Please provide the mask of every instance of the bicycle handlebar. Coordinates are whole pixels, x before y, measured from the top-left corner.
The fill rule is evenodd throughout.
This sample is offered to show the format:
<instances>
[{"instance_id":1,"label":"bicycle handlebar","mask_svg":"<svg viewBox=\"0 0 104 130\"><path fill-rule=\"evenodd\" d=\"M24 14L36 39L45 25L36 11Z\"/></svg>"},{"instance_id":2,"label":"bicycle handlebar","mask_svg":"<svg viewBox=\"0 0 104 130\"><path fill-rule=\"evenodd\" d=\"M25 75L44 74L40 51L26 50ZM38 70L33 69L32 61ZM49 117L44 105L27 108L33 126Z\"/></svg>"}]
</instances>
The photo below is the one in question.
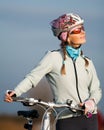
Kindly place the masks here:
<instances>
[{"instance_id":1,"label":"bicycle handlebar","mask_svg":"<svg viewBox=\"0 0 104 130\"><path fill-rule=\"evenodd\" d=\"M38 104L46 107L47 108L69 108L72 112L76 112L77 113L79 111L83 113L84 113L85 109L84 108L79 106L80 105L75 105L71 102L73 101L69 99L67 99L66 103L62 104L58 104L53 102L46 102L39 99L31 98L17 97L12 97L13 101L15 102L19 102L23 103L23 105L27 106L31 106L38 105ZM90 118L92 115L93 114L89 112L86 116L88 117L86 118Z\"/></svg>"},{"instance_id":2,"label":"bicycle handlebar","mask_svg":"<svg viewBox=\"0 0 104 130\"><path fill-rule=\"evenodd\" d=\"M76 111L80 111L84 112L84 111L83 107L79 107L78 105L74 106L76 105L72 104L72 100L69 100L69 98L65 104L57 104L53 102L47 102L41 101L39 98L38 100L34 98L28 98L20 97L16 97L16 95L15 93L12 97L13 101L18 102L24 103L22 104L25 106L33 106L37 104L44 105L45 107L54 108L60 108L64 107L65 109L65 107L70 109L70 110L75 112ZM10 94L11 92L11 90L7 90L7 93Z\"/></svg>"},{"instance_id":3,"label":"bicycle handlebar","mask_svg":"<svg viewBox=\"0 0 104 130\"><path fill-rule=\"evenodd\" d=\"M81 108L73 104L72 105L72 100L70 100L68 99L65 104L60 104L52 102L46 102L39 99L31 98L16 97L15 97L12 97L13 101L18 102L20 102L27 106L35 106L33 105L39 104L47 107L54 108L60 108L65 107L73 109L78 110L84 111L85 110Z\"/></svg>"}]
</instances>

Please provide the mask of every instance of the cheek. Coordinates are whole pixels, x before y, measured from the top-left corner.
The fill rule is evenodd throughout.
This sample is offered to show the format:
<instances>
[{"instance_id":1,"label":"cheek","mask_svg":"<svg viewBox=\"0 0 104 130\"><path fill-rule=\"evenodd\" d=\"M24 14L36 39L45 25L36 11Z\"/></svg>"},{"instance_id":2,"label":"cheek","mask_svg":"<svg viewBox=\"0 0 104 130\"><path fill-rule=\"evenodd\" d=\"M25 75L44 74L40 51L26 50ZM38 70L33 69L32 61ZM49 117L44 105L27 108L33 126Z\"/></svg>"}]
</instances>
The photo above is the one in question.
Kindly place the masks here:
<instances>
[{"instance_id":1,"label":"cheek","mask_svg":"<svg viewBox=\"0 0 104 130\"><path fill-rule=\"evenodd\" d=\"M75 36L77 37L73 36L75 37L71 37L70 40L71 42L76 43L82 43L86 41L85 37Z\"/></svg>"},{"instance_id":2,"label":"cheek","mask_svg":"<svg viewBox=\"0 0 104 130\"><path fill-rule=\"evenodd\" d=\"M71 42L75 43L79 41L79 37L71 36L70 39Z\"/></svg>"}]
</instances>

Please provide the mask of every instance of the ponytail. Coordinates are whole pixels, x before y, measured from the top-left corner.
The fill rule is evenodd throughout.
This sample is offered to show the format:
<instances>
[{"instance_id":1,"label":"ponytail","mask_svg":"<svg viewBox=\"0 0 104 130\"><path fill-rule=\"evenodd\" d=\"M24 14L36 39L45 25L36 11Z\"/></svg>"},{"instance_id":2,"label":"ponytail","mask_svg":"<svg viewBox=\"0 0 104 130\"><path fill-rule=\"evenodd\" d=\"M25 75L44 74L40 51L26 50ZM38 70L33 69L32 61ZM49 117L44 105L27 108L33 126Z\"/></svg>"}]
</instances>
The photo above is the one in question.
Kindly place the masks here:
<instances>
[{"instance_id":1,"label":"ponytail","mask_svg":"<svg viewBox=\"0 0 104 130\"><path fill-rule=\"evenodd\" d=\"M83 51L81 49L81 56L84 58L85 62L85 67L88 67L89 63L89 62L85 56L83 55Z\"/></svg>"},{"instance_id":2,"label":"ponytail","mask_svg":"<svg viewBox=\"0 0 104 130\"><path fill-rule=\"evenodd\" d=\"M63 53L63 62L61 70L61 74L64 75L66 74L65 66L66 54L66 45L67 45L64 41L63 43L62 41L61 46Z\"/></svg>"}]
</instances>

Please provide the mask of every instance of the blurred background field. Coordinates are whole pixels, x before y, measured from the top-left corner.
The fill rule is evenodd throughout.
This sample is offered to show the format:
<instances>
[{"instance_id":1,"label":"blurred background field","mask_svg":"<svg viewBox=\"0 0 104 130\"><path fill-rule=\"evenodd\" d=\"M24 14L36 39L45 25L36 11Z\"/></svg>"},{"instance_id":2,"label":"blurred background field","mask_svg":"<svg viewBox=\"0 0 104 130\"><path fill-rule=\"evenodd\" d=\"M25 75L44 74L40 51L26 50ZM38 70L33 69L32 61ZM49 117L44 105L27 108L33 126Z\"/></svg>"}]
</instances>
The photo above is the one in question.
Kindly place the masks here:
<instances>
[{"instance_id":1,"label":"blurred background field","mask_svg":"<svg viewBox=\"0 0 104 130\"><path fill-rule=\"evenodd\" d=\"M0 130L27 130L24 128L24 124L26 123L26 120L23 118L11 115L1 115L0 118ZM40 121L36 119L35 119L33 127L33 130L40 130Z\"/></svg>"},{"instance_id":2,"label":"blurred background field","mask_svg":"<svg viewBox=\"0 0 104 130\"><path fill-rule=\"evenodd\" d=\"M24 124L27 123L26 119L22 117L19 117L15 115L0 115L0 130L27 130L24 128ZM41 118L37 119L36 117L33 121L33 130L40 130L41 126L40 127L41 122ZM101 113L99 113L98 116L99 125L99 129L97 130L104 130L104 116L103 118Z\"/></svg>"}]
</instances>

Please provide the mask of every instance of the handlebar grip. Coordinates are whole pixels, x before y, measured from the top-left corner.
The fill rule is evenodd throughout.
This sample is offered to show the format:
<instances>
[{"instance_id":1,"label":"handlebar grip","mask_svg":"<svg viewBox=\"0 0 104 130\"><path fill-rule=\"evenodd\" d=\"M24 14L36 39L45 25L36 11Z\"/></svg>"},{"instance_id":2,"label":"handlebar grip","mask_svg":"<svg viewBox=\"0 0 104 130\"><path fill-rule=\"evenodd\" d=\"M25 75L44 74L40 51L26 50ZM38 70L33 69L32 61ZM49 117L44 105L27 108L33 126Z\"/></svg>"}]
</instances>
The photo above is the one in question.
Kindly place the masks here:
<instances>
[{"instance_id":1,"label":"handlebar grip","mask_svg":"<svg viewBox=\"0 0 104 130\"><path fill-rule=\"evenodd\" d=\"M25 99L22 97L16 97L14 96L12 97L13 101L21 101Z\"/></svg>"}]
</instances>

